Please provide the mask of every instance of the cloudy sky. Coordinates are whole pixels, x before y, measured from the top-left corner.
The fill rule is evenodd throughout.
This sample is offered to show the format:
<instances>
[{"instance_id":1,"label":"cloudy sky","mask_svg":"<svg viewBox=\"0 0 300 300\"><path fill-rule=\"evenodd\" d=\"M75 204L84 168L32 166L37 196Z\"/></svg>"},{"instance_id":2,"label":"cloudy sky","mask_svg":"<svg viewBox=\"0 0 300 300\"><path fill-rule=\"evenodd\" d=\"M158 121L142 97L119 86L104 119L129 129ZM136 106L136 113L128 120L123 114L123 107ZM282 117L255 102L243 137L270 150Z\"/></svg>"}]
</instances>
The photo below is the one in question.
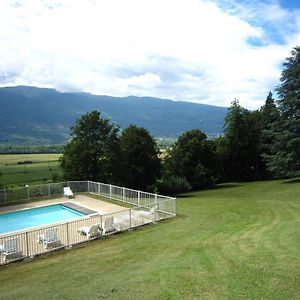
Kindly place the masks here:
<instances>
[{"instance_id":1,"label":"cloudy sky","mask_svg":"<svg viewBox=\"0 0 300 300\"><path fill-rule=\"evenodd\" d=\"M0 0L0 86L30 85L42 87L52 87L62 91L83 91L101 95L122 96L132 95L141 96L148 96L226 106L236 97L245 108L255 109L263 105L269 91L274 89L279 81L283 61L290 53L293 47L300 44L300 1L275 0L127 0Z\"/></svg>"}]
</instances>

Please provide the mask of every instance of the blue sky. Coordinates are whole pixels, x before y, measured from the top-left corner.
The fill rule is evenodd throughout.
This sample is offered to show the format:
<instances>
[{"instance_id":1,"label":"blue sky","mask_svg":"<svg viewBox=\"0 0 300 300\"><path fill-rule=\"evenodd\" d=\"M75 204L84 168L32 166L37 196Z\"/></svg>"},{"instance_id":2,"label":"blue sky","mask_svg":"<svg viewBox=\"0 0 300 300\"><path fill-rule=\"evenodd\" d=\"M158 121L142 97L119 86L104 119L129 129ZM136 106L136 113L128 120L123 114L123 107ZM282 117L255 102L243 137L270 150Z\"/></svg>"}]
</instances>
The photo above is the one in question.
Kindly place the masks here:
<instances>
[{"instance_id":1,"label":"blue sky","mask_svg":"<svg viewBox=\"0 0 300 300\"><path fill-rule=\"evenodd\" d=\"M278 2L283 6L283 7L291 9L300 8L300 2L297 0L282 0Z\"/></svg>"},{"instance_id":2,"label":"blue sky","mask_svg":"<svg viewBox=\"0 0 300 300\"><path fill-rule=\"evenodd\" d=\"M101 95L124 96L130 95L149 96L224 106L228 106L236 97L245 108L255 109L263 105L269 91L273 91L278 84L284 59L289 56L293 47L300 44L300 1L270 0L263 1L255 0L116 0L32 0L28 1L0 0L0 86L30 85L55 88L61 91L83 91Z\"/></svg>"}]
</instances>

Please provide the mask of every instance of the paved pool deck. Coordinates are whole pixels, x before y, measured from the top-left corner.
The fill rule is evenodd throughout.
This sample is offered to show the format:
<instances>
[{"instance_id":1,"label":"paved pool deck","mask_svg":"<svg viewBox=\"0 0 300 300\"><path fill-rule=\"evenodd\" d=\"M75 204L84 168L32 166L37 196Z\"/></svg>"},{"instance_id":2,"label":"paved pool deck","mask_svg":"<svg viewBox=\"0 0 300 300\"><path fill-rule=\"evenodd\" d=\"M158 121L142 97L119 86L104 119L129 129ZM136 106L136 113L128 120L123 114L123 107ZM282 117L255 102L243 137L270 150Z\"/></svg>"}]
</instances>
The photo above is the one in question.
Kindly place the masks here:
<instances>
[{"instance_id":1,"label":"paved pool deck","mask_svg":"<svg viewBox=\"0 0 300 300\"><path fill-rule=\"evenodd\" d=\"M101 214L113 213L129 209L123 206L110 203L105 201L105 198L101 198L104 200L97 199L84 195L75 195L75 198L68 198L64 197L52 199L47 199L39 201L25 203L6 206L0 207L0 213L10 212L19 210L24 209L33 208L37 207L50 205L54 204L73 203L80 206L94 211Z\"/></svg>"}]
</instances>

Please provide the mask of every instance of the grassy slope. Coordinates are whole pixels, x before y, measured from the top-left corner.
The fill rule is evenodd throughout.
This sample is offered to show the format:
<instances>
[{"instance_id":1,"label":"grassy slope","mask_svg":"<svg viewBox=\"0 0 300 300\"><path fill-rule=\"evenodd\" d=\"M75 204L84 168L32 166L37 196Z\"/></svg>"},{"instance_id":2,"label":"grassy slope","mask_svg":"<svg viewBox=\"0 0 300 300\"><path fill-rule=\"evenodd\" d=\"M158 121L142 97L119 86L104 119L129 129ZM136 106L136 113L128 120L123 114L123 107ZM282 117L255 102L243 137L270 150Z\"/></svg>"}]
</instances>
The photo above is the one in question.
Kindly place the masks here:
<instances>
[{"instance_id":1,"label":"grassy slope","mask_svg":"<svg viewBox=\"0 0 300 300\"><path fill-rule=\"evenodd\" d=\"M2 185L6 186L22 184L30 184L47 183L47 180L51 179L51 174L56 173L60 175L62 172L58 164L58 160L61 154L12 154L8 155L0 155L0 170L2 173L2 177L0 178ZM32 161L32 164L20 165L16 164L20 161Z\"/></svg>"},{"instance_id":2,"label":"grassy slope","mask_svg":"<svg viewBox=\"0 0 300 300\"><path fill-rule=\"evenodd\" d=\"M178 218L114 236L105 240L95 241L71 250L65 250L30 261L13 264L0 269L0 299L176 299L299 299L300 287L300 213L300 184L296 181L292 183L284 183L280 181L272 181L223 186L218 189L188 194L178 200Z\"/></svg>"}]
</instances>

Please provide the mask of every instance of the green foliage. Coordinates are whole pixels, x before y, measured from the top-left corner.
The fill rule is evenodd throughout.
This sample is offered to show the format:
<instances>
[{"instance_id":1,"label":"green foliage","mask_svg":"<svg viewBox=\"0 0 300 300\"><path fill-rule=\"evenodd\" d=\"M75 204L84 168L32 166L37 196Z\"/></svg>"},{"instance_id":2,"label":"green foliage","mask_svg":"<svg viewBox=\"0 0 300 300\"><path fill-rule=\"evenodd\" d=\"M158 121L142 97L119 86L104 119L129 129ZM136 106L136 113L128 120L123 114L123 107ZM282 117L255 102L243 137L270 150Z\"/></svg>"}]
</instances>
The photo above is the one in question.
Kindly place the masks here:
<instances>
[{"instance_id":1,"label":"green foliage","mask_svg":"<svg viewBox=\"0 0 300 300\"><path fill-rule=\"evenodd\" d=\"M169 176L171 177L164 178L160 181L159 181L157 185L159 193L165 195L177 195L177 194L189 191L191 187L188 181L183 177Z\"/></svg>"},{"instance_id":2,"label":"green foliage","mask_svg":"<svg viewBox=\"0 0 300 300\"><path fill-rule=\"evenodd\" d=\"M55 173L51 174L51 180L53 183L58 182L60 181L60 177L58 173Z\"/></svg>"},{"instance_id":3,"label":"green foliage","mask_svg":"<svg viewBox=\"0 0 300 300\"><path fill-rule=\"evenodd\" d=\"M164 177L168 178L172 176L185 178L193 188L207 187L213 185L215 181L216 165L217 159L213 143L207 140L207 136L197 128L186 132L180 136L166 157L164 165Z\"/></svg>"},{"instance_id":4,"label":"green foliage","mask_svg":"<svg viewBox=\"0 0 300 300\"><path fill-rule=\"evenodd\" d=\"M265 105L261 107L260 111L261 117L260 121L261 129L264 130L268 130L272 128L277 120L278 120L280 114L278 109L273 98L273 95L270 91L269 94L266 100Z\"/></svg>"},{"instance_id":5,"label":"green foliage","mask_svg":"<svg viewBox=\"0 0 300 300\"><path fill-rule=\"evenodd\" d=\"M114 125L109 124L108 120L102 118L99 112L94 111L85 114L77 120L75 126L72 128L71 139L67 145L65 146L63 155L60 160L60 164L63 170L64 177L69 180L93 180L103 182L113 182L114 175L116 171L117 163L117 158L118 138L117 136L119 128Z\"/></svg>"},{"instance_id":6,"label":"green foliage","mask_svg":"<svg viewBox=\"0 0 300 300\"><path fill-rule=\"evenodd\" d=\"M260 113L257 111L251 112L240 106L238 101L234 99L225 119L224 140L221 145L223 150L219 150L223 156L225 175L227 180L255 179L263 177L265 168L260 150Z\"/></svg>"},{"instance_id":7,"label":"green foliage","mask_svg":"<svg viewBox=\"0 0 300 300\"><path fill-rule=\"evenodd\" d=\"M280 114L278 109L273 98L273 96L271 92L270 92L266 100L265 105L261 107L260 112L260 117L261 137L260 141L261 147L261 151L265 156L270 154L271 152L271 148L274 141L274 135L273 131L274 131L276 126L276 122L278 121Z\"/></svg>"},{"instance_id":8,"label":"green foliage","mask_svg":"<svg viewBox=\"0 0 300 300\"><path fill-rule=\"evenodd\" d=\"M142 190L150 190L154 184L160 172L160 160L158 157L159 152L155 141L146 129L131 125L123 131L119 139L120 153L118 163L118 171L120 184L127 187Z\"/></svg>"},{"instance_id":9,"label":"green foliage","mask_svg":"<svg viewBox=\"0 0 300 300\"><path fill-rule=\"evenodd\" d=\"M272 135L274 139L270 153L267 157L268 168L274 175L279 177L297 175L300 171L300 47L295 47L291 53L291 57L288 57L283 65L284 69L281 76L281 82L277 88L277 92L279 96L278 107L280 112L280 116L276 122L272 130Z\"/></svg>"}]
</instances>

